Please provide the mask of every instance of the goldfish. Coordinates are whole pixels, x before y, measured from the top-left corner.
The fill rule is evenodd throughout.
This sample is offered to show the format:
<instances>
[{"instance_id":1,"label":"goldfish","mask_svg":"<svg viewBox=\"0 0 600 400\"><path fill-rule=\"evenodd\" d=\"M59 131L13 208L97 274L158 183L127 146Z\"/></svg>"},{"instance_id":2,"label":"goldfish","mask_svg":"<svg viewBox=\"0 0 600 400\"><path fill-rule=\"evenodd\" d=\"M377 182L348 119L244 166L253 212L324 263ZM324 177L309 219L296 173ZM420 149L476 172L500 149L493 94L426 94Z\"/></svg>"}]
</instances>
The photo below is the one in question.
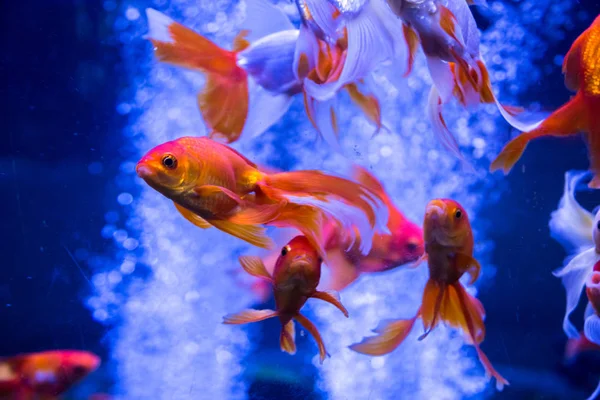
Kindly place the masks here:
<instances>
[{"instance_id":1,"label":"goldfish","mask_svg":"<svg viewBox=\"0 0 600 400\"><path fill-rule=\"evenodd\" d=\"M564 59L562 69L564 76L565 86L576 93L568 102L554 112L535 129L521 134L510 141L501 151L490 167L490 171L503 170L506 175L521 157L526 147L531 140L545 136L566 137L582 132L587 139L590 162L590 169L595 177L588 183L590 188L600 188L600 15L593 22L574 42Z\"/></svg>"},{"instance_id":2,"label":"goldfish","mask_svg":"<svg viewBox=\"0 0 600 400\"><path fill-rule=\"evenodd\" d=\"M294 319L313 336L318 345L320 361L322 364L328 354L319 332L315 325L299 312L309 298L316 298L327 302L335 306L348 318L348 312L341 302L337 292L331 291L316 291L320 280L322 260L318 252L305 236L297 236L283 247L274 267L273 274L269 273L261 259L253 256L240 256L240 262L244 270L251 275L270 282L273 286L273 293L277 310L258 310L248 309L235 314L226 315L223 319L223 324L243 324L260 321L270 318L278 317L282 326L280 337L280 344L281 350L293 355L296 351Z\"/></svg>"},{"instance_id":3,"label":"goldfish","mask_svg":"<svg viewBox=\"0 0 600 400\"><path fill-rule=\"evenodd\" d=\"M326 265L330 273L328 279L323 279L319 288L340 291L352 284L362 274L383 272L418 261L424 250L422 230L418 225L407 219L395 205L379 181L364 168L355 166L353 176L355 180L379 195L387 208L389 217L387 226L389 233L374 233L370 250L367 254L362 254L359 234L354 227L342 227L333 219L328 219L323 230L323 235L327 257ZM269 295L268 283L263 280L257 280L246 284L259 300L266 301ZM274 265L278 254L274 252L262 258L270 273L269 267Z\"/></svg>"},{"instance_id":4,"label":"goldfish","mask_svg":"<svg viewBox=\"0 0 600 400\"><path fill-rule=\"evenodd\" d=\"M487 374L496 379L496 386L500 391L508 382L493 367L488 358L479 347L485 336L484 316L485 312L482 304L465 290L459 279L467 272L470 276L470 285L478 279L480 272L480 264L473 256L474 238L467 213L461 205L455 201L447 199L436 199L429 202L426 208L423 228L425 247L425 253L421 259L428 262L429 276L424 291L421 305L414 318L382 321L374 331L377 335L366 338L361 342L349 347L356 352L376 356L388 354L398 347L409 334L418 318L422 319L425 331L418 340L424 339L441 321L453 327L460 328L464 331L468 342L474 346Z\"/></svg>"},{"instance_id":5,"label":"goldfish","mask_svg":"<svg viewBox=\"0 0 600 400\"><path fill-rule=\"evenodd\" d=\"M206 137L185 137L158 145L145 154L136 166L137 174L151 187L174 202L176 209L190 222L203 229L214 227L258 247L270 248L274 245L261 225L297 228L323 253L322 227L326 214L335 217L341 224L358 223L363 234L369 236L368 232L388 219L384 209L377 205L382 202L377 195L361 184L342 178L325 174L319 171L304 171L269 173L262 170L254 163L232 148ZM371 243L366 243L363 248L366 252Z\"/></svg>"},{"instance_id":6,"label":"goldfish","mask_svg":"<svg viewBox=\"0 0 600 400\"><path fill-rule=\"evenodd\" d=\"M254 0L247 3L246 22L250 29L242 29L234 40L232 51L223 49L208 39L153 9L146 9L149 27L148 39L152 42L155 54L160 61L201 72L206 76L206 83L198 95L198 106L211 137L222 138L231 144L242 136L256 136L267 130L285 114L296 94L304 93L306 110L310 121L328 142L337 148L337 120L334 106L329 102L323 105L304 92L304 79L336 81L338 66L345 55L342 41L332 43L309 39L294 27L282 11L266 0ZM372 95L366 94L358 86L361 82L346 82L338 88L347 90L351 98L367 115L374 123L378 123L380 112L379 102ZM300 57L298 51L300 47L311 48L310 56Z\"/></svg>"},{"instance_id":7,"label":"goldfish","mask_svg":"<svg viewBox=\"0 0 600 400\"><path fill-rule=\"evenodd\" d=\"M86 351L66 350L59 350L34 353L22 354L10 357L0 358L0 398L21 399L32 399L37 398L56 399L93 371L97 369L100 364L100 358L94 354Z\"/></svg>"}]
</instances>

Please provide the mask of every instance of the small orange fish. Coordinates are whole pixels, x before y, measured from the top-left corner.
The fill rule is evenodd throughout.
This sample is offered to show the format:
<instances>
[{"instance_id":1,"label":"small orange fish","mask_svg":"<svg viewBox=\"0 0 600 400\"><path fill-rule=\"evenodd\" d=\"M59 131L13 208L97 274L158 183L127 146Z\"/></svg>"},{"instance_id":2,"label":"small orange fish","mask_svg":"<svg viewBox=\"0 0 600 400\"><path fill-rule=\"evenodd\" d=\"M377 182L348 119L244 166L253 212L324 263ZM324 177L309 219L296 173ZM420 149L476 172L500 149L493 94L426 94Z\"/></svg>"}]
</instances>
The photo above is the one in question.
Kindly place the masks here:
<instances>
[{"instance_id":1,"label":"small orange fish","mask_svg":"<svg viewBox=\"0 0 600 400\"><path fill-rule=\"evenodd\" d=\"M99 367L101 358L89 352L72 350L60 350L26 354L0 359L0 398L6 398L18 400L25 400L39 398L48 399L55 399Z\"/></svg>"},{"instance_id":2,"label":"small orange fish","mask_svg":"<svg viewBox=\"0 0 600 400\"><path fill-rule=\"evenodd\" d=\"M496 385L499 390L508 383L493 367L487 357L479 347L485 336L484 316L485 312L481 303L467 292L459 280L465 272L471 276L470 284L475 283L480 273L480 265L473 257L474 240L467 213L459 203L446 199L435 199L427 205L424 224L425 255L421 258L428 261L429 277L423 295L422 304L414 317L407 320L394 320L382 321L374 331L377 335L363 339L362 343L352 344L351 349L360 353L377 356L390 353L400 345L411 331L417 318L422 318L425 332L418 340L424 339L441 321L449 325L463 330L467 338L467 342L474 345L478 355L487 373L496 379Z\"/></svg>"},{"instance_id":3,"label":"small orange fish","mask_svg":"<svg viewBox=\"0 0 600 400\"><path fill-rule=\"evenodd\" d=\"M273 286L273 292L277 310L255 310L249 309L238 313L224 316L223 324L243 324L261 321L269 318L278 317L282 326L280 337L281 350L294 355L296 351L294 318L316 339L318 345L321 364L327 356L326 349L319 332L313 323L299 312L309 298L316 298L333 304L348 318L348 312L340 301L337 292L316 290L320 280L322 260L317 251L304 236L297 236L284 246L279 257L276 262L273 275L268 272L260 257L248 256L240 257L240 262L245 271L251 275L270 282Z\"/></svg>"},{"instance_id":4,"label":"small orange fish","mask_svg":"<svg viewBox=\"0 0 600 400\"><path fill-rule=\"evenodd\" d=\"M259 247L272 248L272 242L265 234L261 225L265 224L280 227L294 227L307 236L316 248L322 250L323 242L321 231L325 213L320 207L324 207L335 217L335 201L339 202L363 212L372 228L378 224L376 204L381 202L377 195L362 185L343 178L327 175L318 171L302 171L275 173L263 172L258 166L230 147L204 137L185 137L159 145L149 151L137 164L136 171L150 186L174 202L177 209L187 220L204 229L212 226ZM346 216L340 216L340 223L346 223Z\"/></svg>"},{"instance_id":5,"label":"small orange fish","mask_svg":"<svg viewBox=\"0 0 600 400\"><path fill-rule=\"evenodd\" d=\"M600 188L600 16L595 19L590 27L577 38L564 59L562 70L565 75L565 84L567 88L576 92L575 96L553 113L535 129L517 136L506 145L491 165L490 170L494 171L502 169L506 175L521 157L528 143L534 139L546 136L566 137L583 132L587 138L590 162L590 169L595 176L589 184L590 188Z\"/></svg>"}]
</instances>

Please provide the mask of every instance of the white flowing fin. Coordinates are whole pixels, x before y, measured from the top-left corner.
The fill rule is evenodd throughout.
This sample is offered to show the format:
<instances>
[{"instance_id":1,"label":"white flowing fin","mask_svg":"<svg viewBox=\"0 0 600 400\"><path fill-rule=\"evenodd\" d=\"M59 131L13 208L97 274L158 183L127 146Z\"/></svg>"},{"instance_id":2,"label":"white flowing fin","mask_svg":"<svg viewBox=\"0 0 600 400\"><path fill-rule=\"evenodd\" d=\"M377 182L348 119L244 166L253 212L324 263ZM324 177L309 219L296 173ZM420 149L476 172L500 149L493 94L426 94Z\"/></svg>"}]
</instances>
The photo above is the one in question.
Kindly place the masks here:
<instances>
[{"instance_id":1,"label":"white flowing fin","mask_svg":"<svg viewBox=\"0 0 600 400\"><path fill-rule=\"evenodd\" d=\"M563 329L569 338L579 338L578 331L569 319L570 314L575 310L579 302L588 275L592 272L594 264L600 259L600 255L596 251L594 247L576 256L564 267L552 273L561 279L566 291L566 310L563 322Z\"/></svg>"},{"instance_id":2,"label":"white flowing fin","mask_svg":"<svg viewBox=\"0 0 600 400\"><path fill-rule=\"evenodd\" d=\"M586 177L590 175L588 171L569 171L565 173L565 182L563 195L559 203L558 209L552 212L549 224L550 232L552 237L566 247L569 252L577 250L583 247L588 248L594 246L592 234L594 218L593 214L582 207L577 201L575 197L576 186Z\"/></svg>"},{"instance_id":3,"label":"white flowing fin","mask_svg":"<svg viewBox=\"0 0 600 400\"><path fill-rule=\"evenodd\" d=\"M586 318L584 325L584 334L587 339L596 344L600 346L600 316L594 314Z\"/></svg>"},{"instance_id":4,"label":"white flowing fin","mask_svg":"<svg viewBox=\"0 0 600 400\"><path fill-rule=\"evenodd\" d=\"M174 41L169 30L169 26L175 21L169 17L162 13L156 10L151 8L147 8L146 13L148 21L148 33L144 37L144 39L150 39L166 43L173 43Z\"/></svg>"},{"instance_id":5,"label":"white flowing fin","mask_svg":"<svg viewBox=\"0 0 600 400\"><path fill-rule=\"evenodd\" d=\"M457 0L459 1L449 1L446 6L452 13L456 19L456 27L460 32L459 39L462 39L464 45L469 55L474 58L478 56L480 51L480 32L478 28L474 17L466 1Z\"/></svg>"},{"instance_id":6,"label":"white flowing fin","mask_svg":"<svg viewBox=\"0 0 600 400\"><path fill-rule=\"evenodd\" d=\"M315 34L306 25L302 24L299 30L299 34L295 50L293 65L293 70L297 79L307 81L306 76L301 76L300 71L302 74L306 74L315 68L318 58L319 46ZM306 65L301 65L301 63Z\"/></svg>"},{"instance_id":7,"label":"white flowing fin","mask_svg":"<svg viewBox=\"0 0 600 400\"><path fill-rule=\"evenodd\" d=\"M436 57L426 57L428 69L432 80L443 103L447 102L453 97L454 83L454 78L449 64Z\"/></svg>"},{"instance_id":8,"label":"white flowing fin","mask_svg":"<svg viewBox=\"0 0 600 400\"><path fill-rule=\"evenodd\" d=\"M241 137L242 139L255 137L263 133L280 120L289 108L293 98L285 94L275 94L264 89L258 85L254 84L251 78L249 105L249 110Z\"/></svg>"},{"instance_id":9,"label":"white flowing fin","mask_svg":"<svg viewBox=\"0 0 600 400\"><path fill-rule=\"evenodd\" d=\"M239 28L251 31L246 38L251 42L255 41L268 35L281 31L296 29L287 16L283 11L268 0L246 0L246 18Z\"/></svg>"},{"instance_id":10,"label":"white flowing fin","mask_svg":"<svg viewBox=\"0 0 600 400\"><path fill-rule=\"evenodd\" d=\"M318 84L308 80L305 83L305 89L310 96L321 101L327 100L334 96L344 85L366 77L374 68L387 59L395 58L397 46L396 41L404 36L394 37L388 28L388 24L383 24L381 15L385 12L382 7L388 7L380 0L370 0L355 18L347 20L346 25L348 37L348 46L343 68L339 78L334 82ZM401 22L398 19L398 30L402 36Z\"/></svg>"},{"instance_id":11,"label":"white flowing fin","mask_svg":"<svg viewBox=\"0 0 600 400\"><path fill-rule=\"evenodd\" d=\"M334 16L337 11L336 7L327 1L323 0L305 0L305 4L308 8L309 12L313 19L315 24L319 27L324 34L331 38L336 38L341 18L334 18Z\"/></svg>"},{"instance_id":12,"label":"white flowing fin","mask_svg":"<svg viewBox=\"0 0 600 400\"><path fill-rule=\"evenodd\" d=\"M323 139L327 142L331 149L343 155L342 149L339 143L338 133L338 124L336 110L336 102L334 98L326 101L319 101L311 98L305 94L305 102L307 114L312 123Z\"/></svg>"},{"instance_id":13,"label":"white flowing fin","mask_svg":"<svg viewBox=\"0 0 600 400\"><path fill-rule=\"evenodd\" d=\"M593 307L589 301L588 304L587 303L586 308L584 314L584 319L585 319L594 314L595 314Z\"/></svg>"}]
</instances>

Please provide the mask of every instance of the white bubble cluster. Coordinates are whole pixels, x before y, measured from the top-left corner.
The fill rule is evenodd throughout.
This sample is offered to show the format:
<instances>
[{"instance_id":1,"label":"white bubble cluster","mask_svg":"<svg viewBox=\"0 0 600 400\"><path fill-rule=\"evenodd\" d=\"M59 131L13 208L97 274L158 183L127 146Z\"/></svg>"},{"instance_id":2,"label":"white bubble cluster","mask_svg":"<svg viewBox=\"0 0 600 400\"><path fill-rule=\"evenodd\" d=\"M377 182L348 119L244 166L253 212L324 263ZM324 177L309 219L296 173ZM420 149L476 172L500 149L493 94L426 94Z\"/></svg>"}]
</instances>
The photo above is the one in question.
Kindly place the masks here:
<instances>
[{"instance_id":1,"label":"white bubble cluster","mask_svg":"<svg viewBox=\"0 0 600 400\"><path fill-rule=\"evenodd\" d=\"M121 175L115 180L122 190L115 201L123 209L106 213L102 237L114 241L116 262L99 259L94 262L98 271L92 279L96 292L87 301L96 319L117 325L111 336L117 399L245 399L247 382L241 380L242 359L252 347L244 328L221 325L222 315L250 306L251 294L234 283L230 271L237 267L236 256L252 250L247 245L214 229L200 230L179 216L170 202L135 178L134 166L138 156L152 147L178 137L206 134L196 103L196 94L203 82L201 75L155 62L150 44L141 37L148 31L142 10L151 6L228 47L244 17L245 4L222 0L105 0L104 10L118 14L114 23L115 34L124 47L125 68L130 82L115 112L130 117L130 125L123 134L131 142L123 154L137 154L121 164ZM372 169L407 216L415 221L422 220L425 204L434 197L453 197L464 205L473 220L477 242L476 254L484 265L484 278L491 275L485 259L490 246L476 219L481 205L498 197L495 179L487 173L487 166L500 147L508 129L492 105L468 112L452 104L445 108L445 117L468 158L477 166L476 174L462 171L454 158L446 154L432 136L424 111L430 80L421 55L411 76L399 87L392 86L383 68L372 79L383 107L384 125L392 131L371 137L374 129L343 96L339 97L341 141L346 157L333 153L316 135L305 116L301 99L295 101L285 118L258 139L239 142L236 147L255 162L286 169L320 169L341 172L355 162ZM380 319L410 317L416 312L426 277L425 268L415 271L398 271L362 278L341 295L352 317L346 320L331 305L309 302L308 315L315 320L332 355L320 369L318 387L334 399L454 399L481 394L487 386L483 373L458 332L440 327L422 342L416 341L417 328L393 354L375 359L351 352L347 347L371 332ZM542 0L515 2L489 1L490 7L480 12L493 23L482 37L482 54L488 65L495 89L504 103L518 105L520 95L543 74L534 64L548 48L546 43L561 38L571 1L562 1L552 5ZM294 7L281 5L291 16ZM90 174L102 169L90 165Z\"/></svg>"}]
</instances>

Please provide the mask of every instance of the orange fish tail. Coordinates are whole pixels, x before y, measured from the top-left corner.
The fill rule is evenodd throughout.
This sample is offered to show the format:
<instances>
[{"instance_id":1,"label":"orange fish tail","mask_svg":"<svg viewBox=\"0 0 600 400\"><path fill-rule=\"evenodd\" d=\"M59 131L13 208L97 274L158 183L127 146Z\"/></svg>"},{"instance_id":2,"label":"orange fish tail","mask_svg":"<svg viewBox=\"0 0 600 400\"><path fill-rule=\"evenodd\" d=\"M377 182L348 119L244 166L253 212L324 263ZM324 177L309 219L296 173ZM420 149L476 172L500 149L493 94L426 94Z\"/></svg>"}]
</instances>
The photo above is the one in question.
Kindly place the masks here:
<instances>
[{"instance_id":1,"label":"orange fish tail","mask_svg":"<svg viewBox=\"0 0 600 400\"><path fill-rule=\"evenodd\" d=\"M507 174L520 158L529 142L537 138L545 136L569 136L587 129L589 117L582 94L579 93L568 102L553 113L535 129L529 132L524 133L514 138L505 146L497 157L492 163L490 169L492 171L501 169Z\"/></svg>"},{"instance_id":2,"label":"orange fish tail","mask_svg":"<svg viewBox=\"0 0 600 400\"><path fill-rule=\"evenodd\" d=\"M422 340L436 327L440 320L440 315L443 304L447 296L447 284L430 279L429 279L426 284L423 294L422 300L422 304L420 312L425 331L424 334L419 337L419 340Z\"/></svg>"},{"instance_id":3,"label":"orange fish tail","mask_svg":"<svg viewBox=\"0 0 600 400\"><path fill-rule=\"evenodd\" d=\"M266 195L273 199L282 199L288 196L303 197L305 198L310 197L316 200L326 201L332 199L340 200L351 206L358 208L368 217L371 227L375 227L377 220L377 214L375 208L375 203L383 201L377 195L361 185L343 178L325 174L319 171L295 171L268 175L266 176L261 188Z\"/></svg>"},{"instance_id":4,"label":"orange fish tail","mask_svg":"<svg viewBox=\"0 0 600 400\"><path fill-rule=\"evenodd\" d=\"M379 356L391 353L404 341L412 329L419 313L415 317L405 320L390 320L382 321L374 331L377 335L365 338L359 343L351 345L350 349L359 353L375 356Z\"/></svg>"},{"instance_id":5,"label":"orange fish tail","mask_svg":"<svg viewBox=\"0 0 600 400\"><path fill-rule=\"evenodd\" d=\"M447 286L447 292L442 303L441 310L441 318L446 324L463 330L467 336L467 341L475 347L479 358L486 372L486 374L496 379L496 385L499 391L505 385L510 384L492 365L487 357L480 348L480 343L484 340L485 334L485 326L483 320L485 316L485 311L480 301L467 292L460 282L457 282Z\"/></svg>"},{"instance_id":6,"label":"orange fish tail","mask_svg":"<svg viewBox=\"0 0 600 400\"><path fill-rule=\"evenodd\" d=\"M295 330L294 321L290 320L288 323L283 326L281 331L280 338L280 346L281 350L287 353L292 355L296 353L295 334Z\"/></svg>"},{"instance_id":7,"label":"orange fish tail","mask_svg":"<svg viewBox=\"0 0 600 400\"><path fill-rule=\"evenodd\" d=\"M150 30L148 37L154 46L154 52L160 61L187 68L198 70L206 74L206 84L198 95L198 104L204 120L212 134L224 137L229 142L233 142L239 137L243 129L248 112L248 79L246 71L237 65L237 53L249 45L243 38L246 32L241 32L235 40L236 49L229 51L218 46L208 39L188 28L172 20L165 15L154 10L147 10Z\"/></svg>"}]
</instances>

